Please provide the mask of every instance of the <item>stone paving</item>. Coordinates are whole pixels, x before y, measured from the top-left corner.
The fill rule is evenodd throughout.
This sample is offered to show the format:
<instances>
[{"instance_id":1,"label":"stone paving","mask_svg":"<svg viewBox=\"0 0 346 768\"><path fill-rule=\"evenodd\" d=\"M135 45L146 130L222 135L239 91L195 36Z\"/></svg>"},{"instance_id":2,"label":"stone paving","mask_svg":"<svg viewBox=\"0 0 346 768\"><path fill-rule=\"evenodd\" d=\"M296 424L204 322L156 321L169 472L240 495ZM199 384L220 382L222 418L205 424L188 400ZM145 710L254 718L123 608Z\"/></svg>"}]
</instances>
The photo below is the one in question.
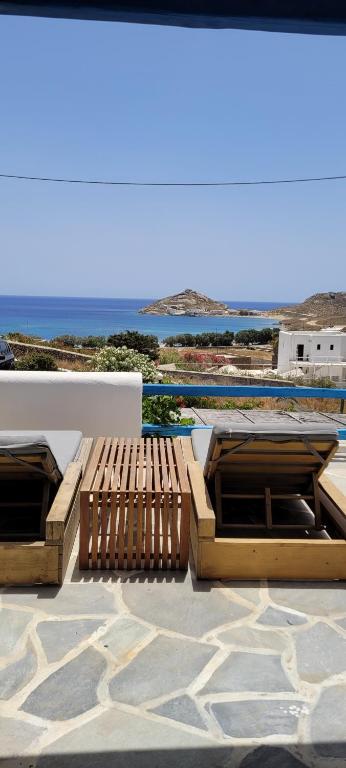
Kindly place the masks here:
<instances>
[{"instance_id":1,"label":"stone paving","mask_svg":"<svg viewBox=\"0 0 346 768\"><path fill-rule=\"evenodd\" d=\"M131 572L80 573L76 567L76 548L62 589L50 587L5 589L0 590L0 763L3 768L213 768L344 768L346 757L346 582L323 583L209 582L196 581L192 570L186 574ZM328 471L342 488L345 478L345 443Z\"/></svg>"},{"instance_id":2,"label":"stone paving","mask_svg":"<svg viewBox=\"0 0 346 768\"><path fill-rule=\"evenodd\" d=\"M63 587L2 589L0 620L0 743L1 765L5 768L98 766L170 768L174 766L212 768L250 768L254 766L298 768L303 766L341 768L346 760L346 584L196 582L193 573L158 575L141 572L82 575L72 561L69 575Z\"/></svg>"}]
</instances>

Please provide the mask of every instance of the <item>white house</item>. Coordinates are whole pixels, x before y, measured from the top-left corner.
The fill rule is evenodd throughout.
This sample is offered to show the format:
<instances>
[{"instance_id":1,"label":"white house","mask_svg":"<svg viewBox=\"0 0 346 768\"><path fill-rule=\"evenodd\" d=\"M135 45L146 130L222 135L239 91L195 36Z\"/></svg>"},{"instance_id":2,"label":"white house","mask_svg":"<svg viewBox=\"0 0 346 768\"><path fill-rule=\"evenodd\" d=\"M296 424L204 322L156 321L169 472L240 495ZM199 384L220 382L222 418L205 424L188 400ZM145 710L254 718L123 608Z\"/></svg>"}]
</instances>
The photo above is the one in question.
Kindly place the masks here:
<instances>
[{"instance_id":1,"label":"white house","mask_svg":"<svg viewBox=\"0 0 346 768\"><path fill-rule=\"evenodd\" d=\"M278 359L278 373L301 375L307 378L330 378L333 382L344 383L346 379L346 333L334 328L318 331L280 331L279 336Z\"/></svg>"}]
</instances>

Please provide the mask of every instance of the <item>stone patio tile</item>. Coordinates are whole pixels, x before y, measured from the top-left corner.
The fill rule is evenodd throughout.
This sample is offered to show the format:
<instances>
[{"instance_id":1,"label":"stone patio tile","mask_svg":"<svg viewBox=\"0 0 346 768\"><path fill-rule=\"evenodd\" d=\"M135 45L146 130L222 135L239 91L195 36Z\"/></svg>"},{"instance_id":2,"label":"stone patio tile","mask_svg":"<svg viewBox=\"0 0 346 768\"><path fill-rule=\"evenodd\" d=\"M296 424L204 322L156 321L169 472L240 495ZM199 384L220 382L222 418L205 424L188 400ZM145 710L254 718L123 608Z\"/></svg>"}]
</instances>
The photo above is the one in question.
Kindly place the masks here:
<instances>
[{"instance_id":1,"label":"stone patio tile","mask_svg":"<svg viewBox=\"0 0 346 768\"><path fill-rule=\"evenodd\" d=\"M207 727L203 721L194 701L187 695L183 695L170 700L152 710L156 714L178 721L200 729L207 730Z\"/></svg>"},{"instance_id":2,"label":"stone patio tile","mask_svg":"<svg viewBox=\"0 0 346 768\"><path fill-rule=\"evenodd\" d=\"M43 611L50 615L69 615L80 614L84 615L103 614L116 614L115 591L108 591L101 583L73 584L66 583L60 588L47 586L22 590L14 588L5 589L2 596L3 602L29 607L37 611Z\"/></svg>"},{"instance_id":3,"label":"stone patio tile","mask_svg":"<svg viewBox=\"0 0 346 768\"><path fill-rule=\"evenodd\" d=\"M101 676L105 670L106 666L105 660L99 652L92 648L87 648L74 659L53 673L32 692L22 705L22 710L34 715L50 720L66 720L77 716L96 706L98 702L97 689Z\"/></svg>"},{"instance_id":4,"label":"stone patio tile","mask_svg":"<svg viewBox=\"0 0 346 768\"><path fill-rule=\"evenodd\" d=\"M13 610L6 608L0 608L0 656L5 656L13 652L17 643L26 627L32 618L31 614L26 612Z\"/></svg>"},{"instance_id":5,"label":"stone patio tile","mask_svg":"<svg viewBox=\"0 0 346 768\"><path fill-rule=\"evenodd\" d=\"M30 642L26 648L25 654L18 660L14 661L4 668L0 670L0 699L8 700L26 685L33 677L37 668L37 663L36 654Z\"/></svg>"},{"instance_id":6,"label":"stone patio tile","mask_svg":"<svg viewBox=\"0 0 346 768\"><path fill-rule=\"evenodd\" d=\"M61 659L70 651L95 632L103 624L102 620L85 619L81 620L48 621L40 622L37 626L37 632L49 663L57 661Z\"/></svg>"},{"instance_id":7,"label":"stone patio tile","mask_svg":"<svg viewBox=\"0 0 346 768\"><path fill-rule=\"evenodd\" d=\"M298 715L302 708L302 702L289 700L248 700L242 701L222 702L211 704L210 708L225 735L237 738L260 738L276 734L291 735L296 732L298 724Z\"/></svg>"},{"instance_id":8,"label":"stone patio tile","mask_svg":"<svg viewBox=\"0 0 346 768\"><path fill-rule=\"evenodd\" d=\"M110 651L120 664L124 662L123 656L132 652L135 647L149 635L151 630L131 617L125 616L116 621L102 637L99 642Z\"/></svg>"},{"instance_id":9,"label":"stone patio tile","mask_svg":"<svg viewBox=\"0 0 346 768\"><path fill-rule=\"evenodd\" d=\"M264 655L253 653L232 652L231 654L214 673L201 692L201 694L244 691L281 692L294 690L282 667L280 657L272 655Z\"/></svg>"},{"instance_id":10,"label":"stone patio tile","mask_svg":"<svg viewBox=\"0 0 346 768\"><path fill-rule=\"evenodd\" d=\"M2 766L5 762L5 758L18 757L21 751L28 748L44 731L45 729L14 718L0 717L0 762ZM18 766L21 764L18 760Z\"/></svg>"},{"instance_id":11,"label":"stone patio tile","mask_svg":"<svg viewBox=\"0 0 346 768\"><path fill-rule=\"evenodd\" d=\"M346 685L341 685L328 688L322 691L319 701L311 717L311 732L312 740L315 749L318 754L324 757L340 758L346 760L346 730L345 726L346 718Z\"/></svg>"},{"instance_id":12,"label":"stone patio tile","mask_svg":"<svg viewBox=\"0 0 346 768\"><path fill-rule=\"evenodd\" d=\"M181 639L160 636L155 639L138 654L136 658L117 674L110 683L110 695L115 700L133 705L137 705L143 702L188 686L198 675L216 651L215 647Z\"/></svg>"},{"instance_id":13,"label":"stone patio tile","mask_svg":"<svg viewBox=\"0 0 346 768\"><path fill-rule=\"evenodd\" d=\"M278 609L271 606L268 607L260 616L256 621L260 624L282 627L288 627L303 624L307 622L306 616L296 614Z\"/></svg>"},{"instance_id":14,"label":"stone patio tile","mask_svg":"<svg viewBox=\"0 0 346 768\"><path fill-rule=\"evenodd\" d=\"M232 751L230 747L222 746L201 734L184 732L177 727L142 717L138 714L125 713L114 709L103 714L63 736L47 748L36 764L36 768L111 768L231 768Z\"/></svg>"},{"instance_id":15,"label":"stone patio tile","mask_svg":"<svg viewBox=\"0 0 346 768\"><path fill-rule=\"evenodd\" d=\"M342 637L334 630L322 622L320 622L304 632L300 633L296 636L296 650L298 674L304 680L311 683L318 683L333 675L341 673L346 671L346 639Z\"/></svg>"},{"instance_id":16,"label":"stone patio tile","mask_svg":"<svg viewBox=\"0 0 346 768\"><path fill-rule=\"evenodd\" d=\"M218 640L226 644L236 644L244 648L253 648L266 649L281 652L285 649L287 642L283 635L270 630L251 627L246 625L232 628L223 632L218 635Z\"/></svg>"},{"instance_id":17,"label":"stone patio tile","mask_svg":"<svg viewBox=\"0 0 346 768\"><path fill-rule=\"evenodd\" d=\"M305 768L305 766L311 766L311 762L306 763L297 758L285 749L280 747L262 746L257 748L252 752L248 754L244 760L240 764L239 768Z\"/></svg>"},{"instance_id":18,"label":"stone patio tile","mask_svg":"<svg viewBox=\"0 0 346 768\"><path fill-rule=\"evenodd\" d=\"M269 587L270 598L279 605L293 609L309 615L324 616L338 615L346 613L346 584L339 582L330 583L324 582L315 582L312 584L305 582L292 582L288 587L287 582L277 582Z\"/></svg>"},{"instance_id":19,"label":"stone patio tile","mask_svg":"<svg viewBox=\"0 0 346 768\"><path fill-rule=\"evenodd\" d=\"M133 614L157 626L195 637L199 637L212 630L218 626L241 618L249 614L249 609L228 600L222 593L220 589L211 587L209 583L197 582L193 585L187 576L185 582L181 581L144 583L140 584L132 582L128 582L122 586L124 599L128 607Z\"/></svg>"},{"instance_id":20,"label":"stone patio tile","mask_svg":"<svg viewBox=\"0 0 346 768\"><path fill-rule=\"evenodd\" d=\"M336 621L336 622L340 627L346 630L346 618L339 620Z\"/></svg>"},{"instance_id":21,"label":"stone patio tile","mask_svg":"<svg viewBox=\"0 0 346 768\"><path fill-rule=\"evenodd\" d=\"M230 589L241 597L252 603L256 605L259 603L261 595L260 592L260 581L233 581L227 580L222 582L223 587L226 587Z\"/></svg>"}]
</instances>

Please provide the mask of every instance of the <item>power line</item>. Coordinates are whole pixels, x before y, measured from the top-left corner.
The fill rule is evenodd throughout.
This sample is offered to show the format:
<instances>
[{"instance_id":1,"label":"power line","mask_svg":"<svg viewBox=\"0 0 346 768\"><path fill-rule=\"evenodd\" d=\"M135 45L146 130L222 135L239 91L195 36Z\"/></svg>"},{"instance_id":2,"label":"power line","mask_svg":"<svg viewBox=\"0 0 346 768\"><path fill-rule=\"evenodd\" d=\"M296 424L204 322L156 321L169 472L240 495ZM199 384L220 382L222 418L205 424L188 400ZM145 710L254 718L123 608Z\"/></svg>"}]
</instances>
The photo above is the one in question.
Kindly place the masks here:
<instances>
[{"instance_id":1,"label":"power line","mask_svg":"<svg viewBox=\"0 0 346 768\"><path fill-rule=\"evenodd\" d=\"M243 181L239 180L229 181L195 182L168 182L142 181L120 181L50 177L34 176L0 173L0 178L7 179L58 183L69 184L93 185L110 186L137 187L221 187L244 186L276 185L283 184L291 184L311 182L318 182L344 180L346 179L346 175L339 175L315 177L309 177L285 179L255 180Z\"/></svg>"}]
</instances>

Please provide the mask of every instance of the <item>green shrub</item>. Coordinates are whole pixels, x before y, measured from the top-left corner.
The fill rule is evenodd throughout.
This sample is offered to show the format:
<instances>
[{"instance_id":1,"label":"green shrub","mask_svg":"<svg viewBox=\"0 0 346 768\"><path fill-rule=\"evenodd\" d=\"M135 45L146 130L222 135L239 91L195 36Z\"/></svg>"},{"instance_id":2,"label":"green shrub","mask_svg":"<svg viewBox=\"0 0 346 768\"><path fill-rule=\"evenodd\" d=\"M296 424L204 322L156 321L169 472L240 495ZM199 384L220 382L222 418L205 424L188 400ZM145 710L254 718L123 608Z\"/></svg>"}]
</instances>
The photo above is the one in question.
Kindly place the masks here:
<instances>
[{"instance_id":1,"label":"green shrub","mask_svg":"<svg viewBox=\"0 0 346 768\"><path fill-rule=\"evenodd\" d=\"M170 336L164 339L164 344L169 347L177 346L188 347L208 347L231 346L233 343L234 337L234 333L228 330L224 332L207 332L200 334L192 335L194 334L179 334L175 336Z\"/></svg>"},{"instance_id":2,"label":"green shrub","mask_svg":"<svg viewBox=\"0 0 346 768\"><path fill-rule=\"evenodd\" d=\"M143 397L142 406L142 415L143 423L160 424L166 425L167 424L176 423L179 421L180 413L176 399L172 396L154 396L152 397Z\"/></svg>"},{"instance_id":3,"label":"green shrub","mask_svg":"<svg viewBox=\"0 0 346 768\"><path fill-rule=\"evenodd\" d=\"M24 334L20 332L10 332L2 334L3 337L13 341L17 341L23 343L35 344L37 342L42 342L41 338L37 336L28 334Z\"/></svg>"},{"instance_id":4,"label":"green shrub","mask_svg":"<svg viewBox=\"0 0 346 768\"><path fill-rule=\"evenodd\" d=\"M80 346L81 342L81 338L77 336L69 334L66 334L55 337L50 340L50 344L53 345L67 347L74 348L72 347Z\"/></svg>"},{"instance_id":5,"label":"green shrub","mask_svg":"<svg viewBox=\"0 0 346 768\"><path fill-rule=\"evenodd\" d=\"M115 347L126 347L129 349L135 350L148 356L152 360L156 360L159 355L159 347L158 338L154 335L147 335L134 331L127 330L127 331L109 336L107 340L107 345Z\"/></svg>"},{"instance_id":6,"label":"green shrub","mask_svg":"<svg viewBox=\"0 0 346 768\"><path fill-rule=\"evenodd\" d=\"M83 348L96 349L100 349L106 346L106 337L102 336L94 336L90 336L82 337L80 343Z\"/></svg>"},{"instance_id":7,"label":"green shrub","mask_svg":"<svg viewBox=\"0 0 346 768\"><path fill-rule=\"evenodd\" d=\"M248 346L254 344L266 344L271 343L273 339L276 334L276 329L272 328L255 329L245 329L237 332L235 336L235 342L241 345Z\"/></svg>"},{"instance_id":8,"label":"green shrub","mask_svg":"<svg viewBox=\"0 0 346 768\"><path fill-rule=\"evenodd\" d=\"M177 350L170 348L172 349L166 348L168 349L160 349L160 364L173 364L179 365L182 359L181 356Z\"/></svg>"},{"instance_id":9,"label":"green shrub","mask_svg":"<svg viewBox=\"0 0 346 768\"><path fill-rule=\"evenodd\" d=\"M142 408L142 415L143 423L158 424L166 425L171 424L192 425L195 423L193 418L182 418L180 415L180 409L177 398L165 395L163 396L143 397Z\"/></svg>"},{"instance_id":10,"label":"green shrub","mask_svg":"<svg viewBox=\"0 0 346 768\"><path fill-rule=\"evenodd\" d=\"M158 380L160 376L154 364L147 355L142 354L133 349L129 349L126 347L117 347L107 346L95 354L89 364L90 368L95 371L109 371L138 372L142 373L144 382L154 382Z\"/></svg>"},{"instance_id":11,"label":"green shrub","mask_svg":"<svg viewBox=\"0 0 346 768\"><path fill-rule=\"evenodd\" d=\"M105 346L106 342L106 338L103 336L78 336L69 334L65 334L52 338L50 344L54 345L73 348L75 347L92 348L101 348Z\"/></svg>"},{"instance_id":12,"label":"green shrub","mask_svg":"<svg viewBox=\"0 0 346 768\"><path fill-rule=\"evenodd\" d=\"M15 367L18 370L45 371L54 371L58 370L57 364L54 358L50 355L46 353L42 352L33 352L25 355L16 362Z\"/></svg>"}]
</instances>

